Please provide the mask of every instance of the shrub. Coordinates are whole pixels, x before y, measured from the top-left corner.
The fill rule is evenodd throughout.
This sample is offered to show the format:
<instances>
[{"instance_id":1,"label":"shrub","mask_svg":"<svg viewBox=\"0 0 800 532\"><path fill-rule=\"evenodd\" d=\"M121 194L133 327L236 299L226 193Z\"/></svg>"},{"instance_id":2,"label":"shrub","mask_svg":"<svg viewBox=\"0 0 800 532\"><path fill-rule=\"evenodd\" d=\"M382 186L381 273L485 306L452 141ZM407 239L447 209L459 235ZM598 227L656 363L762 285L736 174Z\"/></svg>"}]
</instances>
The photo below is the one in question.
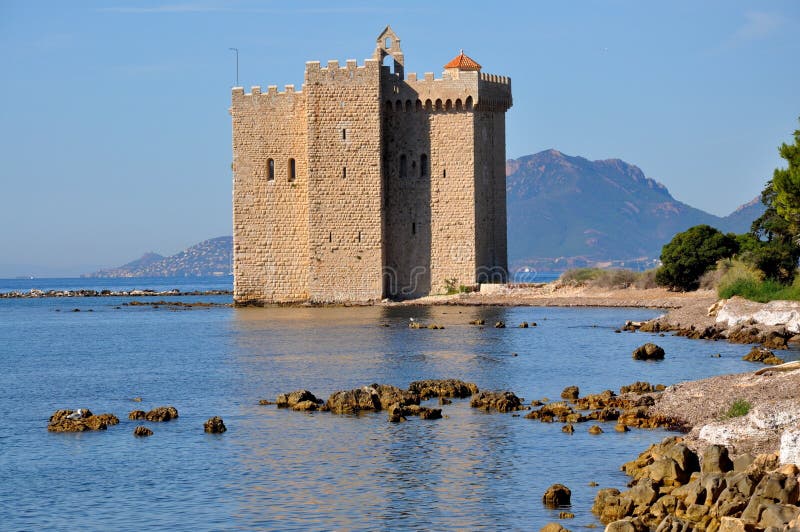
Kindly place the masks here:
<instances>
[{"instance_id":1,"label":"shrub","mask_svg":"<svg viewBox=\"0 0 800 532\"><path fill-rule=\"evenodd\" d=\"M650 270L643 272L637 272L632 270L624 269L578 268L564 272L559 278L562 283L576 285L586 285L601 288L627 288L631 286L642 289L655 287L655 270Z\"/></svg>"},{"instance_id":2,"label":"shrub","mask_svg":"<svg viewBox=\"0 0 800 532\"><path fill-rule=\"evenodd\" d=\"M599 268L577 268L568 270L562 273L558 280L565 284L572 284L577 285L584 284L588 281L593 280L602 275L603 270Z\"/></svg>"},{"instance_id":3,"label":"shrub","mask_svg":"<svg viewBox=\"0 0 800 532\"><path fill-rule=\"evenodd\" d=\"M797 281L791 285L783 284L773 280L768 279L761 281L751 278L746 278L742 277L733 280L733 282L721 284L718 293L720 298L729 298L737 295L746 299L758 302L767 302L775 300L800 300L800 286Z\"/></svg>"},{"instance_id":4,"label":"shrub","mask_svg":"<svg viewBox=\"0 0 800 532\"><path fill-rule=\"evenodd\" d=\"M745 415L749 412L752 407L751 403L744 399L736 399L731 405L728 410L723 416L725 419L729 418L740 417Z\"/></svg>"},{"instance_id":5,"label":"shrub","mask_svg":"<svg viewBox=\"0 0 800 532\"><path fill-rule=\"evenodd\" d=\"M703 274L714 266L719 259L730 257L738 251L738 242L733 234L727 235L708 225L698 225L675 235L671 241L663 247L661 256L662 266L656 273L656 281L661 285L680 290L696 290L699 285L699 279Z\"/></svg>"}]
</instances>

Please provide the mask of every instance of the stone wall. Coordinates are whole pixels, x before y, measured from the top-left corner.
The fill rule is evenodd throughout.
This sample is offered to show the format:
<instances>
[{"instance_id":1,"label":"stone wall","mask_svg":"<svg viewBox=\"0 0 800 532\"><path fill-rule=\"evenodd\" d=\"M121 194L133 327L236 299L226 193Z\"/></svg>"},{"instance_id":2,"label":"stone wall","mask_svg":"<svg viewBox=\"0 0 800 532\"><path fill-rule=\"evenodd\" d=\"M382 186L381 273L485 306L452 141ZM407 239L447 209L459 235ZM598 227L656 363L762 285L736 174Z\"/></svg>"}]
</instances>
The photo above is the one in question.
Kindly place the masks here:
<instances>
[{"instance_id":1,"label":"stone wall","mask_svg":"<svg viewBox=\"0 0 800 532\"><path fill-rule=\"evenodd\" d=\"M310 181L309 197L309 245L310 249L309 288L310 300L317 302L364 301L380 299L382 295L383 239L383 206L381 171L380 69L378 61L367 60L362 68L349 60L343 69L334 60L324 69L316 62L307 63L304 89L307 100L308 154Z\"/></svg>"},{"instance_id":2,"label":"stone wall","mask_svg":"<svg viewBox=\"0 0 800 532\"><path fill-rule=\"evenodd\" d=\"M285 92L278 92L276 87L270 87L265 94L256 86L247 95L242 88L235 88L232 93L233 167L234 299L237 303L302 301L308 299L308 169L306 153L306 107L304 94L295 92L293 86L287 86ZM295 159L295 180L289 180L289 159ZM269 159L273 161L273 179L269 179Z\"/></svg>"}]
</instances>

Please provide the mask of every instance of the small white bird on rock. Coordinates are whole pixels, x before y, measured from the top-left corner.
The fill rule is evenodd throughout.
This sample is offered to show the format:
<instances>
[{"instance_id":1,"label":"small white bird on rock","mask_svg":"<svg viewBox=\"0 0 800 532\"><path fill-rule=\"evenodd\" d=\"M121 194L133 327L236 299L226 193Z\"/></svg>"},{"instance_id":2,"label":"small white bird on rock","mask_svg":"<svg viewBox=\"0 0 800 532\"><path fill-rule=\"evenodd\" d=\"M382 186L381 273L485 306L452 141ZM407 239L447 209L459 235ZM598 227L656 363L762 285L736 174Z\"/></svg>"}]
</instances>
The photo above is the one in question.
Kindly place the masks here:
<instances>
[{"instance_id":1,"label":"small white bird on rock","mask_svg":"<svg viewBox=\"0 0 800 532\"><path fill-rule=\"evenodd\" d=\"M67 416L67 419L74 420L82 419L83 417L83 413L82 409L78 409L78 410Z\"/></svg>"}]
</instances>

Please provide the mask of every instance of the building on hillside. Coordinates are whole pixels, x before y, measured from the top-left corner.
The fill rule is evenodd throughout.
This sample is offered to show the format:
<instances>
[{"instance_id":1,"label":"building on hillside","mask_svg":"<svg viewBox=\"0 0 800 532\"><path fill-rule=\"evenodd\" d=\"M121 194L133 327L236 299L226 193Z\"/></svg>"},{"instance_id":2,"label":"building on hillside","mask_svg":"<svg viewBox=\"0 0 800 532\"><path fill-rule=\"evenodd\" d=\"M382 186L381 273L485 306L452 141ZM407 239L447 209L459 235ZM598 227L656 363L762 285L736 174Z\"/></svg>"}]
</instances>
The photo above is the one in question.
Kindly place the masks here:
<instances>
[{"instance_id":1,"label":"building on hillside","mask_svg":"<svg viewBox=\"0 0 800 532\"><path fill-rule=\"evenodd\" d=\"M507 77L483 73L480 65L462 52L445 66L443 76L406 74L400 40L389 26L379 35L373 57L359 66L356 61L307 62L302 90L253 87L248 94L240 87L232 88L233 171L234 299L237 304L284 302L339 302L418 297L446 291L449 287L507 280L505 165L505 112L512 105L511 82Z\"/></svg>"}]
</instances>

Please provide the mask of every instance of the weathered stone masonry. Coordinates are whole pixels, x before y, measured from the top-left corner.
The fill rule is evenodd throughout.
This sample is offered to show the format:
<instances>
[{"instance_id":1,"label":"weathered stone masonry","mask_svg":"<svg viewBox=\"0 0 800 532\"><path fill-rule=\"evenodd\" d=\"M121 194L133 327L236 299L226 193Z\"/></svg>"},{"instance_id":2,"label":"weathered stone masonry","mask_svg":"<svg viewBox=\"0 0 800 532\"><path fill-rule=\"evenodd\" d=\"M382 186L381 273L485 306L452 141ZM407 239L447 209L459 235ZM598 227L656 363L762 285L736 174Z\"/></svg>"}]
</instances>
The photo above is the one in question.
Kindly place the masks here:
<instances>
[{"instance_id":1,"label":"weathered stone masonry","mask_svg":"<svg viewBox=\"0 0 800 532\"><path fill-rule=\"evenodd\" d=\"M373 57L361 66L349 59L343 67L336 61L307 63L302 90L252 87L250 94L239 86L232 90L234 267L234 299L238 304L284 302L339 302L418 297L445 291L447 283L470 285L480 282L506 282L507 272L505 174L505 112L512 104L510 78L481 73L481 66L462 53L447 65L440 80L427 72L422 79L404 73L404 57L397 37L389 27L379 36ZM387 57L394 65L382 66Z\"/></svg>"}]
</instances>

